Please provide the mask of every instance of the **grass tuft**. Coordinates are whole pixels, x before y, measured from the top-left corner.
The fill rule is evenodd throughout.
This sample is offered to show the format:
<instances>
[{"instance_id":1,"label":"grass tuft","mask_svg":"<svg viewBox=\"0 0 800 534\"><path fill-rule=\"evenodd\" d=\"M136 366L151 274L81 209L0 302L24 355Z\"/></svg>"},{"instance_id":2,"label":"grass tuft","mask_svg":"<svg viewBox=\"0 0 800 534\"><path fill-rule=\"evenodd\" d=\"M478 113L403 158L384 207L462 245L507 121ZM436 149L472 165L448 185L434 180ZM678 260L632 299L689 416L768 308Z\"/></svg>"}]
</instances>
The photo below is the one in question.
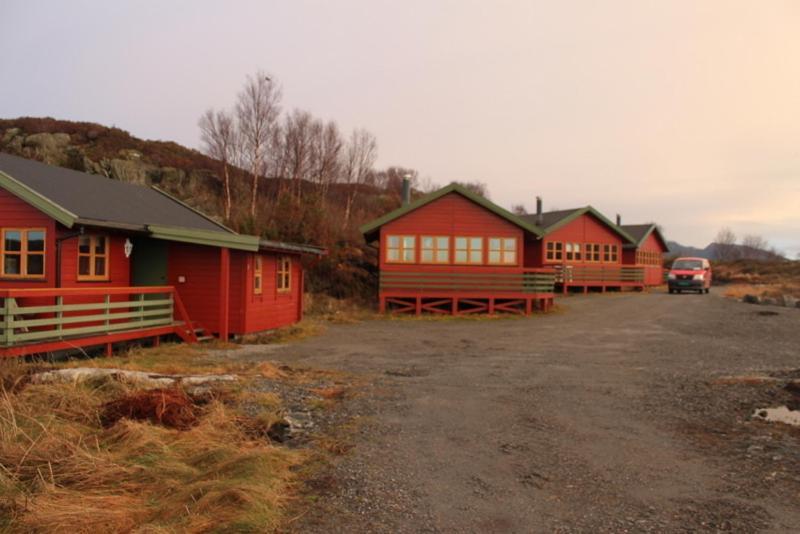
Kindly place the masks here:
<instances>
[{"instance_id":1,"label":"grass tuft","mask_svg":"<svg viewBox=\"0 0 800 534\"><path fill-rule=\"evenodd\" d=\"M164 408L171 402L148 404L154 397L164 401L165 392L136 392L119 383L113 381L90 384L30 384L17 391L2 390L0 397L0 518L0 527L5 532L57 531L70 532L197 532L220 531L262 532L277 529L297 476L295 471L306 453L274 446L252 427L266 428L279 418L280 400L273 394L247 392L231 400L210 399L201 407L190 405L195 419L191 425L164 426L166 411L153 418L148 410ZM125 412L125 417L107 418L109 406L128 408L147 406L144 415ZM191 401L183 392L169 392L170 398L180 399L182 409ZM22 364L15 375L6 368L3 374L14 382L26 373Z\"/></svg>"}]
</instances>

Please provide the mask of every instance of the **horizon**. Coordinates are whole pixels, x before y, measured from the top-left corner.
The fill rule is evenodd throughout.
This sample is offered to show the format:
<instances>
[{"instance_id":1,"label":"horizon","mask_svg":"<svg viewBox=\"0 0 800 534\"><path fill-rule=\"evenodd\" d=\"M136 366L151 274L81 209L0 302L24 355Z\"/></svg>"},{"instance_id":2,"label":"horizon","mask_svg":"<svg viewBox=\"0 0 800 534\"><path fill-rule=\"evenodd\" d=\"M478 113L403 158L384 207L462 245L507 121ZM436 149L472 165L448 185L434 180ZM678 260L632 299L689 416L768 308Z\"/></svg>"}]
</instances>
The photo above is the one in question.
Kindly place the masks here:
<instances>
[{"instance_id":1,"label":"horizon","mask_svg":"<svg viewBox=\"0 0 800 534\"><path fill-rule=\"evenodd\" d=\"M546 210L592 205L611 218L621 213L623 224L658 222L669 240L703 249L723 226L740 236L757 233L793 260L800 251L800 156L795 145L800 135L800 64L789 60L800 52L800 6L789 1L756 6L747 2L718 0L701 4L685 1L664 5L617 1L598 6L587 2L508 2L486 5L475 2L390 3L238 2L221 6L211 2L140 3L44 2L33 5L15 0L0 5L0 45L7 51L0 63L8 81L0 90L0 117L43 116L115 126L141 138L174 141L192 148L199 148L198 119L207 108L230 108L246 76L263 68L283 85L283 110L304 109L327 120L335 120L344 131L364 127L378 140L378 167L405 166L442 187L453 181L485 182L492 200L506 208L519 203L534 212L534 197L542 195Z\"/></svg>"}]
</instances>

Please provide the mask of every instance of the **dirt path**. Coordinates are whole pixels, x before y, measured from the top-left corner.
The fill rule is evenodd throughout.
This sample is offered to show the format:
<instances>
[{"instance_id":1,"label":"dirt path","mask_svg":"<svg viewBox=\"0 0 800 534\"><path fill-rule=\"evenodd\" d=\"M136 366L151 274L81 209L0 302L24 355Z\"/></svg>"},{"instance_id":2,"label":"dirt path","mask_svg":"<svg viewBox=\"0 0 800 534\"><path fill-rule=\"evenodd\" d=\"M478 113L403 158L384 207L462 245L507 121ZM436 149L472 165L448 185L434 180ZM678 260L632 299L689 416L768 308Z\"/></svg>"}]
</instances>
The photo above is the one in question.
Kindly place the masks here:
<instances>
[{"instance_id":1,"label":"dirt path","mask_svg":"<svg viewBox=\"0 0 800 534\"><path fill-rule=\"evenodd\" d=\"M272 352L269 357L290 363L343 369L377 376L375 387L354 403L366 416L354 449L334 467L329 486L318 505L300 521L299 530L322 532L497 532L788 531L800 524L800 434L748 420L755 403L775 398L778 393L734 385L722 390L708 381L726 375L800 368L800 310L781 310L776 316L757 315L764 308L741 304L717 297L652 293L563 298L564 312L518 320L382 321L331 327L324 335Z\"/></svg>"}]
</instances>

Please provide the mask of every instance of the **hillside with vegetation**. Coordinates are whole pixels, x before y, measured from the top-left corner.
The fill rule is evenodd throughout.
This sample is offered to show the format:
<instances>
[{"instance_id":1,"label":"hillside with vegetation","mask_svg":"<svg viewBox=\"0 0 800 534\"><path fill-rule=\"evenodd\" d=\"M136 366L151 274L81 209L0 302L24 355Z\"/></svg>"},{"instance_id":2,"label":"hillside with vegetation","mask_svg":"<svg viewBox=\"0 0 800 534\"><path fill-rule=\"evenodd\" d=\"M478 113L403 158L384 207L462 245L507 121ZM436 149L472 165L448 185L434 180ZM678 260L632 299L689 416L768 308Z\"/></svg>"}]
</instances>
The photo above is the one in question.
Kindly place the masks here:
<instances>
[{"instance_id":1,"label":"hillside with vegetation","mask_svg":"<svg viewBox=\"0 0 800 534\"><path fill-rule=\"evenodd\" d=\"M155 185L240 232L259 235L265 238L321 245L329 250L329 255L310 264L309 289L341 298L370 298L374 289L375 250L365 243L357 230L360 225L400 205L403 176L416 174L408 169L394 167L380 170L373 168L376 141L361 131L346 141L331 122L325 126L305 112L297 111L285 117L284 124L273 127L272 136L283 138L280 142L273 140L273 150L265 153L272 159L259 171L255 210L251 213L252 174L242 168L248 161L241 155L227 163L203 153L168 141L142 140L121 129L88 122L77 122L45 118L0 119L0 151L84 172L102 175L112 179L146 185ZM227 218L224 174L227 170L231 204ZM354 154L350 142L361 143L362 154ZM372 154L363 154L363 144L368 144ZM320 130L328 144L320 142Z\"/></svg>"}]
</instances>

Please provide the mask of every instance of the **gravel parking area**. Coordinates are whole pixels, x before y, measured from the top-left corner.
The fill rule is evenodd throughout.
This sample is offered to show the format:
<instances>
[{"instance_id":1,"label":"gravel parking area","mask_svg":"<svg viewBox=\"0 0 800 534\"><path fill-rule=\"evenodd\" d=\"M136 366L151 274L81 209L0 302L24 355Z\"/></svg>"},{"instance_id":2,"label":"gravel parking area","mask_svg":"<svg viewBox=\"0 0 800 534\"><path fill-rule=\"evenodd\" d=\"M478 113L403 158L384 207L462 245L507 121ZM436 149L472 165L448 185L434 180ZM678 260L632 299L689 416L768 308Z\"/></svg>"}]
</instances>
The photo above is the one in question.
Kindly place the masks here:
<instances>
[{"instance_id":1,"label":"gravel parking area","mask_svg":"<svg viewBox=\"0 0 800 534\"><path fill-rule=\"evenodd\" d=\"M578 296L560 300L560 312L523 319L449 320L380 320L330 327L323 335L273 350L267 357L288 364L338 369L371 378L371 385L343 408L359 416L351 449L324 474L317 502L293 525L302 532L587 532L792 531L800 524L800 429L751 417L755 409L791 403L792 396L783 388L800 367L800 310L781 308L770 310L710 295L672 295L656 292ZM729 378L744 375L769 377L765 380Z\"/></svg>"}]
</instances>

